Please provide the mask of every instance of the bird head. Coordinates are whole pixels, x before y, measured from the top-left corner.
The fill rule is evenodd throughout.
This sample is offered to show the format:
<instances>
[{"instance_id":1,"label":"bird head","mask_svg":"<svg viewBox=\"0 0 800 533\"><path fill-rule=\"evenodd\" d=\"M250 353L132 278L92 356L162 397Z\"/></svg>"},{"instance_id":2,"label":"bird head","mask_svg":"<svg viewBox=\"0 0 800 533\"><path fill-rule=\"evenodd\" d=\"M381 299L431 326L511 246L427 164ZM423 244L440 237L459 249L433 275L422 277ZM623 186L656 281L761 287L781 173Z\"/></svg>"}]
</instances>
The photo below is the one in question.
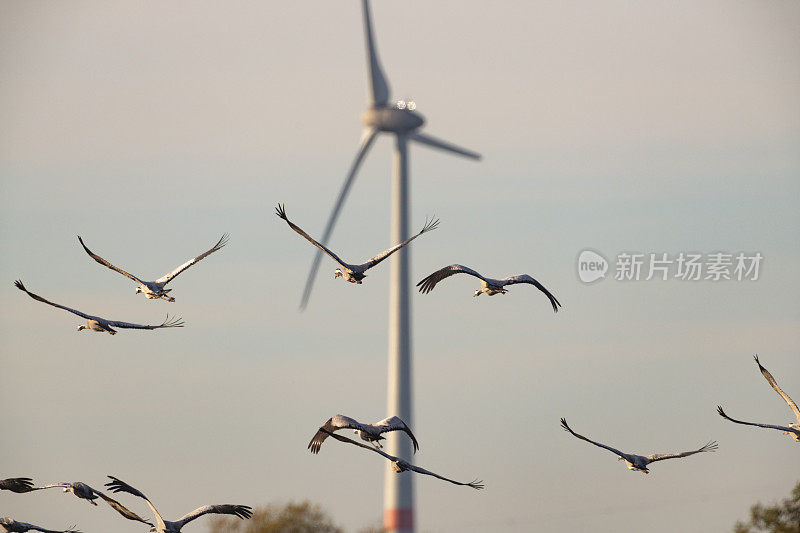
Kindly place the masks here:
<instances>
[{"instance_id":1,"label":"bird head","mask_svg":"<svg viewBox=\"0 0 800 533\"><path fill-rule=\"evenodd\" d=\"M480 290L475 290L474 294L473 292L473 297L476 297L480 295L482 291Z\"/></svg>"},{"instance_id":2,"label":"bird head","mask_svg":"<svg viewBox=\"0 0 800 533\"><path fill-rule=\"evenodd\" d=\"M135 291L135 294L138 294L143 292L140 287L137 287Z\"/></svg>"},{"instance_id":3,"label":"bird head","mask_svg":"<svg viewBox=\"0 0 800 533\"><path fill-rule=\"evenodd\" d=\"M80 331L84 329L89 329L85 326L83 325L79 325L81 326L78 326L77 330Z\"/></svg>"},{"instance_id":4,"label":"bird head","mask_svg":"<svg viewBox=\"0 0 800 533\"><path fill-rule=\"evenodd\" d=\"M336 268L335 271L334 278L343 277L343 274L340 268Z\"/></svg>"}]
</instances>

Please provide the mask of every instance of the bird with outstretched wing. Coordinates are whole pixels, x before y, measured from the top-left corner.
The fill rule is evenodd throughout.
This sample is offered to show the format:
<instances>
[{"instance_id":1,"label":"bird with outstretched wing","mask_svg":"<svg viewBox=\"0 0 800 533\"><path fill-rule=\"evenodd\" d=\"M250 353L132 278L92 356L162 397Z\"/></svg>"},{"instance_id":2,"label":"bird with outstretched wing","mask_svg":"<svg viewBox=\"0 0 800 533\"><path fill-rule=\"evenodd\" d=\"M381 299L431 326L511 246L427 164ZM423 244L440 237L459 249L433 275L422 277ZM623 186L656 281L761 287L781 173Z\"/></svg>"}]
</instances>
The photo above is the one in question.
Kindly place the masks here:
<instances>
[{"instance_id":1,"label":"bird with outstretched wing","mask_svg":"<svg viewBox=\"0 0 800 533\"><path fill-rule=\"evenodd\" d=\"M145 281L138 277L133 275L118 267L91 251L84 243L81 236L78 236L78 240L88 255L100 264L125 276L134 281L139 285L135 292L144 294L147 299L163 299L169 302L174 302L175 298L167 295L173 289L166 289L165 286L181 273L204 258L224 247L228 240L228 235L226 232L213 247L199 255L190 259L170 272L158 279L153 281Z\"/></svg>"},{"instance_id":2,"label":"bird with outstretched wing","mask_svg":"<svg viewBox=\"0 0 800 533\"><path fill-rule=\"evenodd\" d=\"M761 365L757 355L754 358L761 373L771 386L786 402L795 414L796 419L796 423L790 423L786 426L748 422L739 420L732 418L726 414L721 406L717 406L717 411L720 416L734 423L770 429L774 429L780 431L785 435L790 435L796 442L800 442L800 410L797 405L778 385L776 381L769 371Z\"/></svg>"},{"instance_id":3,"label":"bird with outstretched wing","mask_svg":"<svg viewBox=\"0 0 800 533\"><path fill-rule=\"evenodd\" d=\"M158 325L144 325L126 322L108 320L101 317L90 315L69 307L54 303L27 290L21 281L17 280L14 285L19 289L25 292L32 298L36 300L67 311L83 318L87 319L87 326L79 325L78 332L85 329L100 332L106 332L112 335L116 335L116 331L112 328L133 329L142 329L151 330L163 328L178 327L184 327L184 322L179 318L170 319L168 314L162 323Z\"/></svg>"},{"instance_id":4,"label":"bird with outstretched wing","mask_svg":"<svg viewBox=\"0 0 800 533\"><path fill-rule=\"evenodd\" d=\"M436 271L421 280L417 285L419 292L426 294L432 291L437 284L444 279L459 273L467 274L475 277L481 280L481 288L477 290L473 293L473 298L483 294L490 296L498 294L505 294L508 292L504 287L508 285L523 283L530 284L534 286L547 296L555 313L561 305L554 295L549 291L539 282L531 276L526 274L511 276L500 279L495 279L486 277L471 268L458 264L452 264Z\"/></svg>"},{"instance_id":5,"label":"bird with outstretched wing","mask_svg":"<svg viewBox=\"0 0 800 533\"><path fill-rule=\"evenodd\" d=\"M233 515L243 519L249 519L252 515L252 510L251 506L230 504L212 505L207 505L194 510L175 521L170 521L164 520L151 501L139 490L113 476L108 476L112 481L105 484L112 492L125 492L144 499L147 504L153 513L156 520L156 524L153 529L156 533L178 533L188 523L206 514L224 514Z\"/></svg>"},{"instance_id":6,"label":"bird with outstretched wing","mask_svg":"<svg viewBox=\"0 0 800 533\"><path fill-rule=\"evenodd\" d=\"M617 455L619 460L625 461L627 468L634 471L639 471L646 474L649 473L648 465L653 462L668 459L686 457L698 453L715 451L719 445L714 441L709 442L697 450L683 452L662 454L653 454L644 456L633 454L625 453L612 447L592 440L573 431L567 423L566 419L561 417L561 427L574 436L597 446L608 450Z\"/></svg>"},{"instance_id":7,"label":"bird with outstretched wing","mask_svg":"<svg viewBox=\"0 0 800 533\"><path fill-rule=\"evenodd\" d=\"M0 533L25 533L31 531L38 531L44 533L82 533L73 526L65 530L52 530L28 523L16 521L8 517L0 517Z\"/></svg>"},{"instance_id":8,"label":"bird with outstretched wing","mask_svg":"<svg viewBox=\"0 0 800 533\"><path fill-rule=\"evenodd\" d=\"M342 277L345 280L352 283L361 284L363 280L366 276L365 272L369 269L375 266L394 253L402 248L421 235L437 228L439 221L434 218L427 220L422 229L416 234L402 242L380 253L368 260L360 264L351 264L344 261L336 254L322 244L311 237L303 230L288 219L283 205L279 203L276 209L276 214L288 224L290 228L296 232L332 258L341 267L334 270L334 278Z\"/></svg>"}]
</instances>

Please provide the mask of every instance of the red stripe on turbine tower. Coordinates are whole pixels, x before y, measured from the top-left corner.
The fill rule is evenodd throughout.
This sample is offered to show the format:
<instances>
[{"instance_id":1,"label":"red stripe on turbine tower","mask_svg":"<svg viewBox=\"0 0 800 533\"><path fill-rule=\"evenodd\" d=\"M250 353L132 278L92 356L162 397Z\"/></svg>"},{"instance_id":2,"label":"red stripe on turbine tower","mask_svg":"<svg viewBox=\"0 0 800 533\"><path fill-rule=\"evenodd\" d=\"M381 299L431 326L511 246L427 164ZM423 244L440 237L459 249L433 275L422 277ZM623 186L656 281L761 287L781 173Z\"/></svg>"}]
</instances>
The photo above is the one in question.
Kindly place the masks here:
<instances>
[{"instance_id":1,"label":"red stripe on turbine tower","mask_svg":"<svg viewBox=\"0 0 800 533\"><path fill-rule=\"evenodd\" d=\"M414 526L413 513L413 509L386 509L384 512L384 527L386 530L391 532L405 530L413 531Z\"/></svg>"}]
</instances>

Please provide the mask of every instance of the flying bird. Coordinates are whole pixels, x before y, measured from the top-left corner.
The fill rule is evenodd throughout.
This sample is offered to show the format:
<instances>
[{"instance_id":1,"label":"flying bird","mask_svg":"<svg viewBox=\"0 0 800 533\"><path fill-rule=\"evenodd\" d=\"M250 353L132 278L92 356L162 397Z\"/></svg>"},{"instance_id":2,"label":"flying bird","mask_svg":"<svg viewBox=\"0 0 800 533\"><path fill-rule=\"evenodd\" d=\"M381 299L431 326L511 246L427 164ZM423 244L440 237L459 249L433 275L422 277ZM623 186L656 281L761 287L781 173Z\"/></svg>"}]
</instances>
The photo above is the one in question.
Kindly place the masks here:
<instances>
[{"instance_id":1,"label":"flying bird","mask_svg":"<svg viewBox=\"0 0 800 533\"><path fill-rule=\"evenodd\" d=\"M334 278L343 277L344 280L352 283L361 284L363 280L366 276L365 272L379 263L403 247L422 234L437 228L439 221L436 219L427 220L421 231L399 244L392 247L385 251L378 254L364 263L358 264L350 264L345 262L326 247L315 240L299 227L290 221L287 216L283 205L279 203L276 209L276 213L281 219L285 220L290 227L292 229L328 255L337 263L342 267L334 270Z\"/></svg>"},{"instance_id":2,"label":"flying bird","mask_svg":"<svg viewBox=\"0 0 800 533\"><path fill-rule=\"evenodd\" d=\"M723 410L721 406L717 406L717 412L723 417L735 423L760 427L779 430L786 435L790 435L795 441L800 442L800 410L797 405L778 385L776 381L769 371L761 365L757 355L754 358L762 374L772 387L787 403L794 413L797 421L796 423L789 423L787 426L753 423L736 420L728 416Z\"/></svg>"},{"instance_id":3,"label":"flying bird","mask_svg":"<svg viewBox=\"0 0 800 533\"><path fill-rule=\"evenodd\" d=\"M82 533L73 527L66 530L56 530L46 529L32 524L16 521L8 517L0 517L0 532L9 533L24 533L30 531L39 531L45 533Z\"/></svg>"},{"instance_id":4,"label":"flying bird","mask_svg":"<svg viewBox=\"0 0 800 533\"><path fill-rule=\"evenodd\" d=\"M32 478L22 477L18 478L9 478L0 480L0 490L8 490L17 493L25 493L37 490L33 485Z\"/></svg>"},{"instance_id":5,"label":"flying bird","mask_svg":"<svg viewBox=\"0 0 800 533\"><path fill-rule=\"evenodd\" d=\"M627 454L609 446L594 441L574 432L567 424L565 419L561 418L561 427L578 438L608 450L612 452L618 456L618 460L624 460L628 469L645 473L649 473L648 465L653 462L668 459L686 457L697 453L713 451L717 449L718 445L715 441L711 441L697 450L677 453L663 454L654 454L643 456L632 454Z\"/></svg>"},{"instance_id":6,"label":"flying bird","mask_svg":"<svg viewBox=\"0 0 800 533\"><path fill-rule=\"evenodd\" d=\"M92 505L97 506L96 500L100 498L124 517L130 520L141 522L148 525L153 526L151 522L147 521L112 498L82 482L64 482L60 483L54 483L32 488L31 490L40 490L52 488L61 488L66 493L71 493L80 499L83 499Z\"/></svg>"},{"instance_id":7,"label":"flying bird","mask_svg":"<svg viewBox=\"0 0 800 533\"><path fill-rule=\"evenodd\" d=\"M74 309L51 302L35 294L28 291L20 280L16 280L14 285L19 289L25 292L34 299L58 308L63 309L88 320L87 325L79 325L78 332L85 329L100 332L107 332L112 335L116 334L114 327L125 329L146 329L150 330L162 328L179 327L183 327L184 323L180 318L169 319L169 314L166 318L160 325L143 325L125 322L108 320L100 317L86 314Z\"/></svg>"},{"instance_id":8,"label":"flying bird","mask_svg":"<svg viewBox=\"0 0 800 533\"><path fill-rule=\"evenodd\" d=\"M368 0L362 0L364 33L365 33L368 71L368 105L362 116L364 127L357 152L341 188L320 240L322 246L327 245L337 219L356 177L358 169L376 138L381 133L391 134L395 137L394 166L394 178L396 184L405 183L408 178L408 153L410 144L418 143L473 159L481 159L480 154L457 146L419 130L425 122L425 118L416 110L416 103L403 101L391 101L389 82L383 72L376 46ZM316 252L306 284L301 303L301 308L305 308L308 302L319 265L322 258L322 249ZM405 192L396 191L393 195L399 203L404 203ZM399 218L392 217L399 223Z\"/></svg>"},{"instance_id":9,"label":"flying bird","mask_svg":"<svg viewBox=\"0 0 800 533\"><path fill-rule=\"evenodd\" d=\"M348 438L321 428L321 431L328 433L328 435L340 441L352 444L375 452L383 456L391 462L392 467L395 472L400 473L406 471L410 471L422 474L429 475L456 485L467 486L479 490L484 488L483 482L477 479L469 483L459 482L442 476L423 468L411 464L404 460L389 454L380 449L360 443Z\"/></svg>"},{"instance_id":10,"label":"flying bird","mask_svg":"<svg viewBox=\"0 0 800 533\"><path fill-rule=\"evenodd\" d=\"M372 424L363 424L347 416L337 414L329 419L317 432L309 443L308 448L314 454L319 453L320 447L329 434L341 429L353 429L355 434L359 435L362 440L369 442L378 448L382 447L380 440L384 440L383 433L394 431L404 431L412 440L415 454L419 447L417 441L407 424L395 415Z\"/></svg>"},{"instance_id":11,"label":"flying bird","mask_svg":"<svg viewBox=\"0 0 800 533\"><path fill-rule=\"evenodd\" d=\"M139 284L136 290L136 294L143 293L147 299L163 299L169 302L174 302L175 298L167 295L173 289L165 289L165 286L182 272L201 260L225 246L229 237L226 232L213 247L205 252L189 260L175 269L154 281L145 281L115 266L106 260L91 251L84 243L81 237L78 236L79 241L89 256L99 263L125 276Z\"/></svg>"},{"instance_id":12,"label":"flying bird","mask_svg":"<svg viewBox=\"0 0 800 533\"><path fill-rule=\"evenodd\" d=\"M226 504L218 505L207 505L199 508L185 515L176 521L165 521L152 503L143 493L124 482L112 476L107 476L113 481L104 484L114 492L125 492L144 499L152 511L156 520L156 525L151 528L150 532L163 533L178 533L188 523L206 514L227 514L236 516L242 519L249 519L252 515L252 510L250 506Z\"/></svg>"},{"instance_id":13,"label":"flying bird","mask_svg":"<svg viewBox=\"0 0 800 533\"><path fill-rule=\"evenodd\" d=\"M508 291L502 287L519 283L526 283L534 285L548 297L553 308L554 312L558 312L558 308L561 304L544 286L532 277L526 274L508 277L501 279L488 278L473 270L465 266L457 264L452 264L432 273L417 284L420 293L429 293L441 281L446 278L456 274L463 273L471 275L481 280L481 288L474 292L473 297L476 297L483 293L492 296L496 294L504 294Z\"/></svg>"}]
</instances>

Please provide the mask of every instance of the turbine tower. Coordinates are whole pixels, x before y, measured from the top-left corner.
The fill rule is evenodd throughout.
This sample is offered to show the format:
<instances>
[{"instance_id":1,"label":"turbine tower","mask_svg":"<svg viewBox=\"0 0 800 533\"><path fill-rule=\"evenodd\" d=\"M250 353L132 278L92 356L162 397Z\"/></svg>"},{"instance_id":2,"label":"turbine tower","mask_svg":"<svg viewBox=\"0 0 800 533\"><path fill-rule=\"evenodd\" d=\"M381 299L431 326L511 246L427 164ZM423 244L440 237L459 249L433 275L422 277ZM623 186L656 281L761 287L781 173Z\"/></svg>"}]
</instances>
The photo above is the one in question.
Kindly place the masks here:
<instances>
[{"instance_id":1,"label":"turbine tower","mask_svg":"<svg viewBox=\"0 0 800 533\"><path fill-rule=\"evenodd\" d=\"M480 155L418 131L425 122L423 116L415 111L415 105L403 102L389 103L390 89L381 67L374 41L368 0L362 0L363 19L369 76L369 106L362 115L363 129L359 146L319 242L326 245L362 161L380 132L394 134L396 146L393 158L391 241L396 244L408 238L409 199L408 194L408 143L412 141L474 159L480 159ZM387 397L387 414L399 416L412 427L411 342L409 247L404 247L391 258L389 313L389 351ZM395 474L387 462L384 489L384 527L391 532L414 532L413 476ZM388 452L405 460L411 460L412 452L410 441L391 434L387 438ZM301 309L307 305L322 255L318 249L313 260L301 302Z\"/></svg>"}]
</instances>

